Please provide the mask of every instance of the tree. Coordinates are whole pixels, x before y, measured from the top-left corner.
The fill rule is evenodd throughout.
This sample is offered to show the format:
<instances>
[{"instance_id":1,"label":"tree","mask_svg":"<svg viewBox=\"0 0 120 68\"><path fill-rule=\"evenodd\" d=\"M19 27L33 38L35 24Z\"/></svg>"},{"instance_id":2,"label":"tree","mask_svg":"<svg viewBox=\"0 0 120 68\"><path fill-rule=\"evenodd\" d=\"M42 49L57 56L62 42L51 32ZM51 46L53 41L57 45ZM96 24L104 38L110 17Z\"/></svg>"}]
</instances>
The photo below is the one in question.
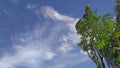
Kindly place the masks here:
<instances>
[{"instance_id":1,"label":"tree","mask_svg":"<svg viewBox=\"0 0 120 68\"><path fill-rule=\"evenodd\" d=\"M120 0L116 0L116 4L115 9L117 16L116 15L116 20L117 24L120 24Z\"/></svg>"},{"instance_id":2,"label":"tree","mask_svg":"<svg viewBox=\"0 0 120 68\"><path fill-rule=\"evenodd\" d=\"M94 61L98 68L107 68L105 67L112 68L120 68L120 0L116 0L117 4L115 8L117 16L117 24L115 24L115 23L110 15L111 14L102 15L104 16L99 16L91 11L90 5L86 6L85 10L85 14L83 15L83 19L79 20L76 25L75 28L76 26L77 33L81 35L81 40L79 44L79 45L83 50L87 52L89 57ZM107 65L105 64L106 62L107 64Z\"/></svg>"},{"instance_id":3,"label":"tree","mask_svg":"<svg viewBox=\"0 0 120 68\"><path fill-rule=\"evenodd\" d=\"M116 4L115 8L116 14L116 23L117 23L113 36L114 44L113 44L115 52L116 57L114 59L115 61L114 62L117 67L120 68L120 0L116 0Z\"/></svg>"}]
</instances>

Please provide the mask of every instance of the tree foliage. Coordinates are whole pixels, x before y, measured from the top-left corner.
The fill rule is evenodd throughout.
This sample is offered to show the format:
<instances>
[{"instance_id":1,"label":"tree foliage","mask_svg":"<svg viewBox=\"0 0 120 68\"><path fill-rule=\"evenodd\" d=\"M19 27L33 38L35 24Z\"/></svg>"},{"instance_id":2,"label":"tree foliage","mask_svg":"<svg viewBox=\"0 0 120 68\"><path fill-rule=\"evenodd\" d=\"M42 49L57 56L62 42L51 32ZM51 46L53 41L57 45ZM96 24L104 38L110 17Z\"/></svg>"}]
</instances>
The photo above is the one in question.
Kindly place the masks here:
<instances>
[{"instance_id":1,"label":"tree foliage","mask_svg":"<svg viewBox=\"0 0 120 68\"><path fill-rule=\"evenodd\" d=\"M111 14L108 14L101 16L94 13L92 11L89 5L87 6L86 6L85 10L85 14L83 15L83 19L82 19L77 22L76 27L75 25L78 34L81 35L81 41L80 39L79 45L83 50L87 52L89 57L94 61L98 68L120 68L120 0L116 0L117 5L115 7L116 12L117 16L116 23L117 21L117 25L113 20L113 18L109 15Z\"/></svg>"}]
</instances>

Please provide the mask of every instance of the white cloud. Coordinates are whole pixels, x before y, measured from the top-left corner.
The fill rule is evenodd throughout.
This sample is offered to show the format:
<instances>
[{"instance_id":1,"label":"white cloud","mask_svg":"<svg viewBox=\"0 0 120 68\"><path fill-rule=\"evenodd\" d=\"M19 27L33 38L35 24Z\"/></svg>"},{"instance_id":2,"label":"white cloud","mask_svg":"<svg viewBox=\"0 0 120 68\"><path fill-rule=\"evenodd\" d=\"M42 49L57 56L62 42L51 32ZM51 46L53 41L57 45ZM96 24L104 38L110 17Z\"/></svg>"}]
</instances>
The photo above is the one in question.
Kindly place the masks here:
<instances>
[{"instance_id":1,"label":"white cloud","mask_svg":"<svg viewBox=\"0 0 120 68\"><path fill-rule=\"evenodd\" d=\"M114 15L113 20L116 24L116 16L115 17Z\"/></svg>"},{"instance_id":2,"label":"white cloud","mask_svg":"<svg viewBox=\"0 0 120 68\"><path fill-rule=\"evenodd\" d=\"M57 20L67 22L71 22L75 21L75 19L70 17L66 15L62 15L60 14L51 7L47 6L48 7L42 7L42 11L46 13L43 15L46 17L52 18L50 19Z\"/></svg>"},{"instance_id":3,"label":"white cloud","mask_svg":"<svg viewBox=\"0 0 120 68\"><path fill-rule=\"evenodd\" d=\"M35 29L32 29L32 31L29 31L25 33L21 33L20 35L13 38L14 43L13 46L13 47L15 50L16 51L15 54L11 55L5 55L1 58L0 59L0 68L6 68L10 67L13 68L17 68L14 66L19 65L17 66L21 65L26 66L30 68L68 68L68 67L76 65L76 64L84 62L88 60L88 58L85 53L81 52L72 53L71 51L74 51L74 46L72 45L76 45L79 40L80 40L78 35L76 33L75 27L74 27L78 19L77 18L73 18L66 15L63 15L59 13L51 7L47 7L49 6L45 7L41 7L42 13L45 17L42 21L42 22L37 25ZM38 18L43 16L40 16L41 11L38 9L34 9L36 13L38 16ZM44 64L47 65L48 63L48 65L49 67L44 66ZM49 65L49 64L50 63L54 64L53 65ZM46 62L44 61L50 61L50 62ZM31 8L31 6L27 7L30 8ZM62 31L67 30L64 32ZM45 24L40 24L43 23Z\"/></svg>"},{"instance_id":4,"label":"white cloud","mask_svg":"<svg viewBox=\"0 0 120 68\"><path fill-rule=\"evenodd\" d=\"M80 50L80 53L84 55L88 55L86 54L88 53L82 50Z\"/></svg>"},{"instance_id":5,"label":"white cloud","mask_svg":"<svg viewBox=\"0 0 120 68\"><path fill-rule=\"evenodd\" d=\"M68 44L66 45L64 45L60 47L61 51L62 49L64 53L65 51L69 50L72 50L72 47L70 45L72 45L67 42L70 41L74 44L77 44L79 42L80 38L80 37L81 36L77 35L75 27L76 23L78 20L77 18L73 18L65 15L63 15L59 13L51 7L47 6L48 7L42 7L42 12L46 13L43 15L47 18L49 18L57 22L58 24L58 21L61 21L61 24L63 21L65 28L66 26L69 31L69 33L62 36L61 42L62 41L66 43ZM68 46L69 44L69 47L66 46ZM66 48L63 48L64 47ZM64 50L65 49L67 50Z\"/></svg>"},{"instance_id":6,"label":"white cloud","mask_svg":"<svg viewBox=\"0 0 120 68\"><path fill-rule=\"evenodd\" d=\"M55 57L55 53L51 51L51 48L43 43L44 44L42 47L42 42L38 41L40 42L34 40L30 40L28 44L28 42L22 45L14 45L14 50L15 48L16 52L13 56L9 55L5 55L1 60L0 58L0 67L3 68L11 67L14 68L15 65L23 63L27 66L31 67L32 68L35 66L37 67L35 68L40 68L36 66L38 66L37 63L40 63L42 61L43 62L45 60L50 60L54 58ZM3 65L4 64L6 65Z\"/></svg>"},{"instance_id":7,"label":"white cloud","mask_svg":"<svg viewBox=\"0 0 120 68\"><path fill-rule=\"evenodd\" d=\"M56 54L52 52L49 52L49 51L45 53L45 58L46 60L50 60L54 58L55 55L56 57Z\"/></svg>"},{"instance_id":8,"label":"white cloud","mask_svg":"<svg viewBox=\"0 0 120 68\"><path fill-rule=\"evenodd\" d=\"M53 60L52 63L54 63L54 65L47 66L46 68L73 68L71 67L77 64L80 64L84 62L89 60L89 58L87 56L83 55L82 55L78 52L75 53L68 53L63 55L59 55L60 57L59 59L59 57Z\"/></svg>"},{"instance_id":9,"label":"white cloud","mask_svg":"<svg viewBox=\"0 0 120 68\"><path fill-rule=\"evenodd\" d=\"M70 44L66 43L61 43L63 44L59 47L59 51L62 51L60 52L66 53L72 50L73 50L73 48Z\"/></svg>"},{"instance_id":10,"label":"white cloud","mask_svg":"<svg viewBox=\"0 0 120 68\"><path fill-rule=\"evenodd\" d=\"M27 6L28 9L30 10L35 8L36 6L32 4L28 3Z\"/></svg>"}]
</instances>

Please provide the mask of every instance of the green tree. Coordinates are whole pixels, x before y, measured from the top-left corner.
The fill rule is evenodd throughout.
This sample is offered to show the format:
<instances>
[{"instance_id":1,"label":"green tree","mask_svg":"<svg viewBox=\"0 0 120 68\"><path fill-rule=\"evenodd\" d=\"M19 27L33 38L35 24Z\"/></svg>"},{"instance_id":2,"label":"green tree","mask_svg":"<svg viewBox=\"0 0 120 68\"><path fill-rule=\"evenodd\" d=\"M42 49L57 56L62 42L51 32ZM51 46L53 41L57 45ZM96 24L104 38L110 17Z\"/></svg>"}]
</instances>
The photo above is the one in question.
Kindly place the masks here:
<instances>
[{"instance_id":1,"label":"green tree","mask_svg":"<svg viewBox=\"0 0 120 68\"><path fill-rule=\"evenodd\" d=\"M91 10L90 6L86 6L85 10L85 14L83 15L83 19L82 19L77 22L76 27L75 25L78 34L81 35L81 40L79 44L79 45L83 50L87 52L89 57L94 61L98 68L107 68L105 67L112 68L120 68L120 26L119 22L120 24L119 18L120 20L120 0L116 0L117 4L115 8L117 16L117 24L115 24L115 23L110 15L111 14L107 14L103 16L99 16L91 11ZM107 65L105 64L106 62L107 64Z\"/></svg>"}]
</instances>

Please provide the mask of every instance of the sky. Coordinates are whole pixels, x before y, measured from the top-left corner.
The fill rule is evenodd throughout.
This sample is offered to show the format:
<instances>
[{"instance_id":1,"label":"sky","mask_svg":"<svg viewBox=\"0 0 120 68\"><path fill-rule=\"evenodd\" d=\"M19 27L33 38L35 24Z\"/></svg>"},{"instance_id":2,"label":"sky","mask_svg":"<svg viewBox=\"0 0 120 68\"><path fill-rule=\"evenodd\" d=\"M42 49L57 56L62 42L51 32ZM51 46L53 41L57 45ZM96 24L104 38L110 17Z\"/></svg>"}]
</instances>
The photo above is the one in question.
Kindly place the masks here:
<instances>
[{"instance_id":1,"label":"sky","mask_svg":"<svg viewBox=\"0 0 120 68\"><path fill-rule=\"evenodd\" d=\"M80 35L77 35L75 27L76 22L81 18L84 13L85 5L89 5L93 8L91 9L94 10L98 9L98 13L99 15L103 15L110 12L112 17L115 17L114 7L115 3L114 0L0 0L0 68L96 68L96 66L92 60L88 57L87 53L82 51L80 47L77 46L77 44L80 40Z\"/></svg>"}]
</instances>

